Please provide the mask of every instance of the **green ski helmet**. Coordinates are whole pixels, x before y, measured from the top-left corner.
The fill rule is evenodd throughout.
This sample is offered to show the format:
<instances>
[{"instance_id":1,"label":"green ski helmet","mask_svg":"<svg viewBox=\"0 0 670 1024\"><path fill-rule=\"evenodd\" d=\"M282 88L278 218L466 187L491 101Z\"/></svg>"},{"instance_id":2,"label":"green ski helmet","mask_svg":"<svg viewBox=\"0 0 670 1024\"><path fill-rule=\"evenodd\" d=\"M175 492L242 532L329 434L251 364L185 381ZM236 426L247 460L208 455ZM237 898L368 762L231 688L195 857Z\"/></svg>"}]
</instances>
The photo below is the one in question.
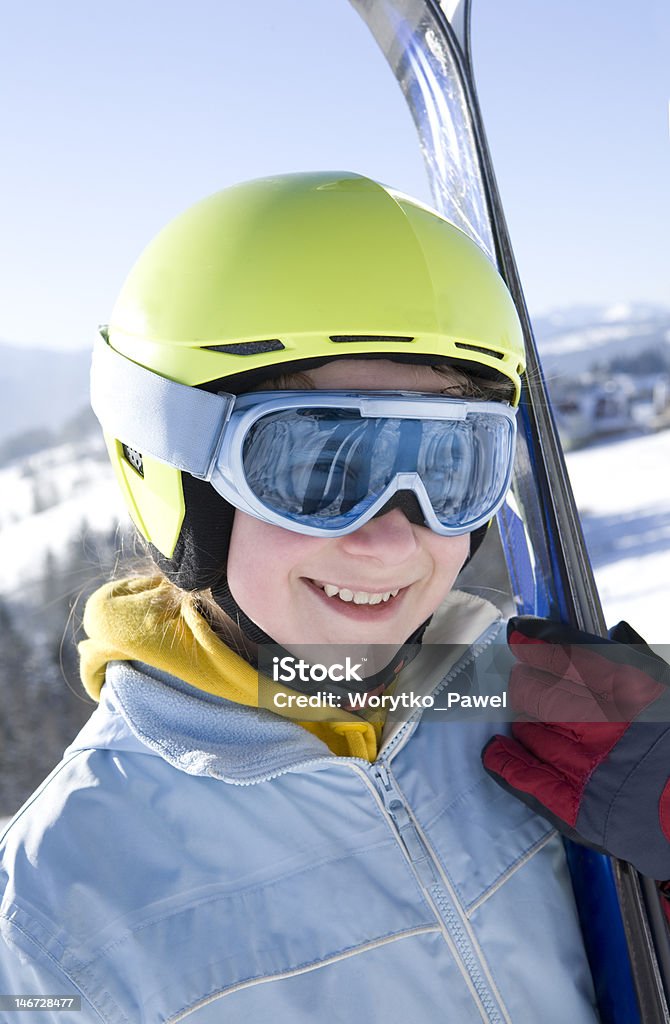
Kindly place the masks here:
<instances>
[{"instance_id":1,"label":"green ski helmet","mask_svg":"<svg viewBox=\"0 0 670 1024\"><path fill-rule=\"evenodd\" d=\"M501 276L473 240L429 207L365 177L342 171L271 176L230 187L200 202L172 221L145 249L124 284L103 337L116 352L176 382L215 391L242 392L273 376L340 358L365 357L429 363L447 362L512 382L517 404L525 361L522 333L514 305ZM204 589L224 579L234 509L207 483L125 447L123 437L105 437L109 453L132 519L153 549L161 568L183 589Z\"/></svg>"}]
</instances>

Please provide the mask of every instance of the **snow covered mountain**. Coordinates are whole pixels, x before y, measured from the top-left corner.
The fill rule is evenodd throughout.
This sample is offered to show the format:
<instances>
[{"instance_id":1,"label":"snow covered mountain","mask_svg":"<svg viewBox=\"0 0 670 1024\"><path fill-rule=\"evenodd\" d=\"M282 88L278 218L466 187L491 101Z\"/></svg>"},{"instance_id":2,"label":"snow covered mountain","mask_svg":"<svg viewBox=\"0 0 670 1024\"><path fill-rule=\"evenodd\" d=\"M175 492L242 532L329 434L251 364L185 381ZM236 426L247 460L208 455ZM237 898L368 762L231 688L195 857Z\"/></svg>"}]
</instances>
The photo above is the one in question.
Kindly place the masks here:
<instances>
[{"instance_id":1,"label":"snow covered mountain","mask_svg":"<svg viewBox=\"0 0 670 1024\"><path fill-rule=\"evenodd\" d=\"M543 367L549 380L556 375L569 378L591 369L618 368L634 373L636 361L642 373L664 365L670 372L670 310L657 306L641 304L621 304L608 307L577 307L533 318L533 322ZM644 354L645 366L640 360Z\"/></svg>"},{"instance_id":2,"label":"snow covered mountain","mask_svg":"<svg viewBox=\"0 0 670 1024\"><path fill-rule=\"evenodd\" d=\"M49 559L59 562L76 539L89 534L107 533L119 523L128 523L127 514L113 477L102 436L49 448L13 462L0 469L0 593L20 598L43 581Z\"/></svg>"}]
</instances>

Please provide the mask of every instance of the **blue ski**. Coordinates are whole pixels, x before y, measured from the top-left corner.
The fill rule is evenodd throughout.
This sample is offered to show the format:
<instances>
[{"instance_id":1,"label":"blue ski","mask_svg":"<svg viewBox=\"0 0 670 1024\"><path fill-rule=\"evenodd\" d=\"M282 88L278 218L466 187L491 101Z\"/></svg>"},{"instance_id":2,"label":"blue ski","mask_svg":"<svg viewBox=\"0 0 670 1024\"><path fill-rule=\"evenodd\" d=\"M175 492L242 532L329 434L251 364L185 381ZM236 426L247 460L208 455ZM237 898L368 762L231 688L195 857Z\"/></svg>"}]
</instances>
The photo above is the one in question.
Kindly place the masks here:
<instances>
[{"instance_id":1,"label":"blue ski","mask_svg":"<svg viewBox=\"0 0 670 1024\"><path fill-rule=\"evenodd\" d=\"M517 610L569 622L590 633L606 635L606 627L541 368L500 199L477 98L470 46L470 0L350 0L372 33L398 81L415 122L435 202L443 214L474 238L493 257L514 296L524 330L528 360L526 385L520 411L520 435L513 490L515 502L499 514L498 527ZM566 842L567 854L602 1020L606 1024L669 1023L670 945L655 885L626 864Z\"/></svg>"}]
</instances>

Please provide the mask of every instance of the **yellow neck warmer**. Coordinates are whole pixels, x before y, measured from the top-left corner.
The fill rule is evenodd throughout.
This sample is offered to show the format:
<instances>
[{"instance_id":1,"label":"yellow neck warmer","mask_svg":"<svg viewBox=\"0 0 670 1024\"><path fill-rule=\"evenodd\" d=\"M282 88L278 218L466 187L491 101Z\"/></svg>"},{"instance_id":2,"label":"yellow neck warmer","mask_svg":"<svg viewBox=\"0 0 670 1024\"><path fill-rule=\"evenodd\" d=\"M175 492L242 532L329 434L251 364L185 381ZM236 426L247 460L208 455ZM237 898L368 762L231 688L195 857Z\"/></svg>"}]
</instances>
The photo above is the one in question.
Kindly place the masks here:
<instances>
[{"instance_id":1,"label":"yellow neck warmer","mask_svg":"<svg viewBox=\"0 0 670 1024\"><path fill-rule=\"evenodd\" d=\"M98 701L108 661L136 660L165 671L203 691L243 705L258 707L259 680L257 670L227 647L198 612L191 607L175 605L173 588L161 577L136 577L109 583L95 592L87 601L83 622L88 638L79 644L81 678L87 693ZM311 720L298 723L325 743L335 755L360 757L372 762L376 759L382 728L382 721L366 721L345 711L338 711L338 721L318 721L327 712L309 711ZM265 679L266 692L294 693ZM276 713L295 718L290 711L277 708Z\"/></svg>"}]
</instances>

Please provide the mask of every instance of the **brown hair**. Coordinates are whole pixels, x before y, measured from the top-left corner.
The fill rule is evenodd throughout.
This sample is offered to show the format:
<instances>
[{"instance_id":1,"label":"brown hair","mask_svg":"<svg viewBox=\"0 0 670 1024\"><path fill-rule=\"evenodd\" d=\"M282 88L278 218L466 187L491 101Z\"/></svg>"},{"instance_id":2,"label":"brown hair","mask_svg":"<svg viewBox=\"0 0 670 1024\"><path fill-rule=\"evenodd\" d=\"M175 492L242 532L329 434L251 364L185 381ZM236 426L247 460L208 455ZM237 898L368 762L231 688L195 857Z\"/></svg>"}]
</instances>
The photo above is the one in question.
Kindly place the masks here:
<instances>
[{"instance_id":1,"label":"brown hair","mask_svg":"<svg viewBox=\"0 0 670 1024\"><path fill-rule=\"evenodd\" d=\"M489 378L475 372L467 371L447 363L430 365L431 370L449 382L439 393L446 396L472 398L477 400L509 402L513 401L515 392L514 386L508 378L501 375ZM310 390L315 388L307 370L281 374L276 377L268 379L255 386L252 390Z\"/></svg>"}]
</instances>

